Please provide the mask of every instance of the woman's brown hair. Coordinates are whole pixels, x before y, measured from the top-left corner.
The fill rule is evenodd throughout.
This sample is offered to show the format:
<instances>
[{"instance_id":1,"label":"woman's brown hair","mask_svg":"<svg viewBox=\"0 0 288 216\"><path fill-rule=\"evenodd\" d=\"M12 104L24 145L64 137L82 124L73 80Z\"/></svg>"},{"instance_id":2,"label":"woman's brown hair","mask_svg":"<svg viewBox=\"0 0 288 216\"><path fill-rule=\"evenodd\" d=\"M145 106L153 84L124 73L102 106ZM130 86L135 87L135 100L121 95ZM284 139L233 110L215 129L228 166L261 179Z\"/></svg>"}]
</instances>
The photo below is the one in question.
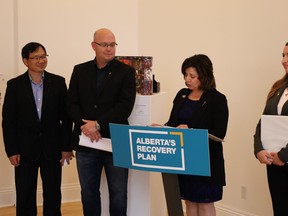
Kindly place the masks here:
<instances>
[{"instance_id":1,"label":"woman's brown hair","mask_svg":"<svg viewBox=\"0 0 288 216\"><path fill-rule=\"evenodd\" d=\"M273 97L278 90L288 81L288 74L286 73L282 78L274 83L269 93L268 92L267 101L272 97ZM288 42L284 45L287 46L288 46Z\"/></svg>"}]
</instances>

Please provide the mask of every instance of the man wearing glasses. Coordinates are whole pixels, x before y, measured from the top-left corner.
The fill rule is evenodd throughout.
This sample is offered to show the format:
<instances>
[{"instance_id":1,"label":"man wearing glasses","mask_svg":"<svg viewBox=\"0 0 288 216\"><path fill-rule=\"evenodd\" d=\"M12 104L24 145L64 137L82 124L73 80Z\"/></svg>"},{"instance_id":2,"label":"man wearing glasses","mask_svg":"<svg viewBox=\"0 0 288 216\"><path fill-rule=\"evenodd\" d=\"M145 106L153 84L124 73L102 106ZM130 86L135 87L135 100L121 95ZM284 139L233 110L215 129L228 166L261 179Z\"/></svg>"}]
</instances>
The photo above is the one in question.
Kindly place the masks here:
<instances>
[{"instance_id":1,"label":"man wearing glasses","mask_svg":"<svg viewBox=\"0 0 288 216\"><path fill-rule=\"evenodd\" d=\"M101 216L101 202L99 190L102 170L104 167L108 184L110 206L109 210L111 216L127 216L127 191L128 169L113 166L112 153L79 145L79 135L85 136L89 137L91 141L98 141L103 137L110 138L109 123L128 124L128 119L133 108L136 94L135 69L114 59L117 44L113 33L107 29L99 29L94 34L93 42L91 44L93 50L95 51L96 57L92 60L75 66L71 78L68 93L68 110L74 124L74 129L72 135L72 146L76 153L76 159L78 172L81 188L81 193L84 215L87 216Z\"/></svg>"},{"instance_id":2,"label":"man wearing glasses","mask_svg":"<svg viewBox=\"0 0 288 216\"><path fill-rule=\"evenodd\" d=\"M28 70L23 74L8 81L2 112L2 119L3 135L6 153L9 158L10 162L15 168L16 204L16 216L37 216L36 197L38 172L39 168L42 181L43 197L43 215L48 216L60 216L61 196L61 168L64 162L68 162L73 156L70 140L72 129L72 122L68 119L66 104L67 89L64 78L54 74L45 71L47 64L47 56L45 47L38 43L32 42L25 45L22 49L22 59Z\"/></svg>"}]
</instances>

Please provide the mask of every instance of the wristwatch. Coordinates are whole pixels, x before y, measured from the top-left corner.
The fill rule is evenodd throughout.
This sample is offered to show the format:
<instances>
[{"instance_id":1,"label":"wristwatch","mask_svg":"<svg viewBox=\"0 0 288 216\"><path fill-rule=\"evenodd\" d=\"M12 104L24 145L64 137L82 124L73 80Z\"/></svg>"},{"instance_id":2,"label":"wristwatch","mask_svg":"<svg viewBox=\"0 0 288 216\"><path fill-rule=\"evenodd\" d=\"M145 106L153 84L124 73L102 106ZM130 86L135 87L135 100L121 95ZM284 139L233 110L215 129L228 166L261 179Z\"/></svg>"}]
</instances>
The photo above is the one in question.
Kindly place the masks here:
<instances>
[{"instance_id":1,"label":"wristwatch","mask_svg":"<svg viewBox=\"0 0 288 216\"><path fill-rule=\"evenodd\" d=\"M101 128L97 121L95 121L95 126L98 131L102 130L101 129Z\"/></svg>"}]
</instances>

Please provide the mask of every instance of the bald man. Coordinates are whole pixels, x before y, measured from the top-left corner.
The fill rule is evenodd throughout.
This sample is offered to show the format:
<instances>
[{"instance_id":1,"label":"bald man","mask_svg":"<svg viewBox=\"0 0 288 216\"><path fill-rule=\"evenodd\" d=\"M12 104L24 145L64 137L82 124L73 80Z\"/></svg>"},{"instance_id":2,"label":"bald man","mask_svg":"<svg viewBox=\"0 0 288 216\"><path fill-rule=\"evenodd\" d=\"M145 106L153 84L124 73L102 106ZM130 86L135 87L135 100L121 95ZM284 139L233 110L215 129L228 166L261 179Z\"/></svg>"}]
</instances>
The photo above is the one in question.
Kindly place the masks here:
<instances>
[{"instance_id":1,"label":"bald man","mask_svg":"<svg viewBox=\"0 0 288 216\"><path fill-rule=\"evenodd\" d=\"M95 58L87 62L76 65L73 70L69 86L68 95L68 111L70 116L74 123L74 128L72 136L72 146L76 153L77 168L81 187L81 194L84 216L101 216L100 184L102 169L104 167L108 184L110 205L109 210L111 216L127 216L127 193L128 169L113 166L112 153L82 146L79 145L79 135L82 134L90 138L91 141L97 141L103 137L110 138L109 123L128 124L128 120L133 108L136 95L135 70L131 67L114 59L117 45L114 33L107 29L103 28L95 31L91 46L95 53Z\"/></svg>"}]
</instances>

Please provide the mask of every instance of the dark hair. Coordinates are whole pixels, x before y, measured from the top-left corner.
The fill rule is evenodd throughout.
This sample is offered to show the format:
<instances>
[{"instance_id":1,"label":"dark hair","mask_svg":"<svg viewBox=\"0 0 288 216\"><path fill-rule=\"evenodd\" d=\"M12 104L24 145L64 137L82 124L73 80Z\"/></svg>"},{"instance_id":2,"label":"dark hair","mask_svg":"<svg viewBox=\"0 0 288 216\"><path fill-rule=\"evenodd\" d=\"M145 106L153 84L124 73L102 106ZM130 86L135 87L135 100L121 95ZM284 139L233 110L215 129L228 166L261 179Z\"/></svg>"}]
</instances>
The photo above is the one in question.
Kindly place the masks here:
<instances>
[{"instance_id":1,"label":"dark hair","mask_svg":"<svg viewBox=\"0 0 288 216\"><path fill-rule=\"evenodd\" d=\"M276 81L273 85L271 89L268 94L266 102L272 97L273 97L278 90L284 85L287 83L288 77L287 73L285 73L285 74L281 79ZM287 46L288 46L288 42L284 45Z\"/></svg>"},{"instance_id":2,"label":"dark hair","mask_svg":"<svg viewBox=\"0 0 288 216\"><path fill-rule=\"evenodd\" d=\"M21 54L23 59L26 58L24 59L28 59L30 54L31 53L35 52L37 50L41 47L45 52L46 55L46 50L44 46L42 44L35 42L31 42L27 44L22 48L22 50Z\"/></svg>"},{"instance_id":3,"label":"dark hair","mask_svg":"<svg viewBox=\"0 0 288 216\"><path fill-rule=\"evenodd\" d=\"M182 66L181 70L183 75L185 76L186 74L185 72L187 68L191 67L195 68L198 74L198 78L201 84L200 83L200 88L205 91L206 90L213 88L216 88L216 84L215 79L213 73L213 65L209 57L203 54L198 54L185 59L183 63L182 62Z\"/></svg>"}]
</instances>

